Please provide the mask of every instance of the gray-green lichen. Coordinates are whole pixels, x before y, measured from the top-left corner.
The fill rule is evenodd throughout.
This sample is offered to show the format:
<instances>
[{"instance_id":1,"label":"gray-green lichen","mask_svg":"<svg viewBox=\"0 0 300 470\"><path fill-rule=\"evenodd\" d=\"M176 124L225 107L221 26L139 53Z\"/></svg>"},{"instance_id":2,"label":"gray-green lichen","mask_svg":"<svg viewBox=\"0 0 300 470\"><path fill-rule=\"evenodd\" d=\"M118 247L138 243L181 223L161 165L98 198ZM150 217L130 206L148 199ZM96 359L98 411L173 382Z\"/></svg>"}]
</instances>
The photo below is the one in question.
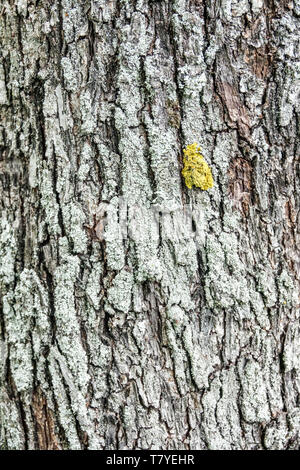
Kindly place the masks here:
<instances>
[{"instance_id":1,"label":"gray-green lichen","mask_svg":"<svg viewBox=\"0 0 300 470\"><path fill-rule=\"evenodd\" d=\"M0 442L11 450L37 446L32 397L38 384L54 418L54 431L62 448L116 449L220 449L285 448L296 444L300 418L296 403L299 372L298 290L296 279L297 258L291 243L293 211L298 203L296 185L291 168L294 163L299 66L297 55L299 5L294 1L282 11L278 2L224 0L218 6L212 1L203 12L203 2L90 1L63 0L52 4L50 9L24 1L4 3L0 24L0 36L3 46L0 69L0 111L6 126L0 125L0 144L11 153L0 164L5 175L15 174L1 190L4 197L0 236L0 290L3 306L1 357ZM181 146L198 141L214 174L215 188L208 192L183 190L180 174ZM242 201L248 201L248 212L241 212ZM7 395L9 375L14 396Z\"/></svg>"}]
</instances>

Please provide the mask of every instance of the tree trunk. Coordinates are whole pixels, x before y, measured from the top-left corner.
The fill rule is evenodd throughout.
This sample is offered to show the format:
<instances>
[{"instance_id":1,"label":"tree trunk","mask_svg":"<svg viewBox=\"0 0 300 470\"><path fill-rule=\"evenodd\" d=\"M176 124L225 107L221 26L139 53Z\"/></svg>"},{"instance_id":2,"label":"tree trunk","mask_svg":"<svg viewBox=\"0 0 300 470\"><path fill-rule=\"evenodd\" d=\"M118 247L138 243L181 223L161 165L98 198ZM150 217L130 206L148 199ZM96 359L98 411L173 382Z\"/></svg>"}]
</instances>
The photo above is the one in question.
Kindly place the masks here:
<instances>
[{"instance_id":1,"label":"tree trunk","mask_svg":"<svg viewBox=\"0 0 300 470\"><path fill-rule=\"evenodd\" d=\"M299 0L0 0L0 55L0 192L1 396L0 448L17 449L293 449L300 447L299 372L299 169L299 113ZM215 185L211 190L187 189L181 176L183 148L197 141L212 171Z\"/></svg>"}]
</instances>

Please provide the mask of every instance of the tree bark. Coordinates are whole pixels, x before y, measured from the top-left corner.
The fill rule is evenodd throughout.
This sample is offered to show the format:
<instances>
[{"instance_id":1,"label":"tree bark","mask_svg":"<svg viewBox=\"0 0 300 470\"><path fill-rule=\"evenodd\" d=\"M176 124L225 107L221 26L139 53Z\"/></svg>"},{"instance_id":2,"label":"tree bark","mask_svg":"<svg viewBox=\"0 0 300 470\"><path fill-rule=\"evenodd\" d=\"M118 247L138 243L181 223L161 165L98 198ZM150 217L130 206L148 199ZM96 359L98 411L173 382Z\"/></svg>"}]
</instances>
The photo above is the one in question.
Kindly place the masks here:
<instances>
[{"instance_id":1,"label":"tree bark","mask_svg":"<svg viewBox=\"0 0 300 470\"><path fill-rule=\"evenodd\" d=\"M299 448L299 231L299 78L299 0L89 0L0 0L0 147L0 196L1 218L0 243L1 353L0 444L2 449L291 449ZM187 189L181 176L183 148L198 141L216 182L210 190Z\"/></svg>"}]
</instances>

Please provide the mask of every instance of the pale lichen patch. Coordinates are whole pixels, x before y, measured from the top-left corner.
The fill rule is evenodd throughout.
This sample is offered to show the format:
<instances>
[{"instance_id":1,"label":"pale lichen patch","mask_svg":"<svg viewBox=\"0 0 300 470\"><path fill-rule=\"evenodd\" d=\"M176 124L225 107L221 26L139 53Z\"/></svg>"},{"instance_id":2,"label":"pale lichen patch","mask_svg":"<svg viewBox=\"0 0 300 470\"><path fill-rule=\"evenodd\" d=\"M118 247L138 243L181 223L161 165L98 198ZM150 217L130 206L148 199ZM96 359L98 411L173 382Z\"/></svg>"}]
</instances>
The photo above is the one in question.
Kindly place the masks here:
<instances>
[{"instance_id":1,"label":"pale lichen patch","mask_svg":"<svg viewBox=\"0 0 300 470\"><path fill-rule=\"evenodd\" d=\"M114 279L112 287L109 288L107 297L109 301L116 309L128 314L131 304L132 291L133 281L133 274L123 269Z\"/></svg>"}]
</instances>

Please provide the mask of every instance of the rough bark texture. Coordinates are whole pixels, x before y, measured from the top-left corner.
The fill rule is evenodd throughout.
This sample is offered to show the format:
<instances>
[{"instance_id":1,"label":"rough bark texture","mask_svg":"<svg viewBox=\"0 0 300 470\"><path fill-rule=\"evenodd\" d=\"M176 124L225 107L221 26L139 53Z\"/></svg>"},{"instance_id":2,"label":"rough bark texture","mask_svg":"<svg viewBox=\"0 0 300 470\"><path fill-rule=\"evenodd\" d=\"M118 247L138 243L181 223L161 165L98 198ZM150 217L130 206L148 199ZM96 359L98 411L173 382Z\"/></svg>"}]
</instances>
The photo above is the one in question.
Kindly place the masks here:
<instances>
[{"instance_id":1,"label":"rough bark texture","mask_svg":"<svg viewBox=\"0 0 300 470\"><path fill-rule=\"evenodd\" d=\"M86 0L1 0L0 15L0 182L1 406L0 435L2 449L294 449L299 447L299 237L299 143L296 136L299 131L299 0ZM209 191L187 190L182 179L182 149L197 140L213 172L215 187ZM133 228L124 233L123 219L130 220ZM186 212L192 214L192 225L185 223Z\"/></svg>"}]
</instances>

